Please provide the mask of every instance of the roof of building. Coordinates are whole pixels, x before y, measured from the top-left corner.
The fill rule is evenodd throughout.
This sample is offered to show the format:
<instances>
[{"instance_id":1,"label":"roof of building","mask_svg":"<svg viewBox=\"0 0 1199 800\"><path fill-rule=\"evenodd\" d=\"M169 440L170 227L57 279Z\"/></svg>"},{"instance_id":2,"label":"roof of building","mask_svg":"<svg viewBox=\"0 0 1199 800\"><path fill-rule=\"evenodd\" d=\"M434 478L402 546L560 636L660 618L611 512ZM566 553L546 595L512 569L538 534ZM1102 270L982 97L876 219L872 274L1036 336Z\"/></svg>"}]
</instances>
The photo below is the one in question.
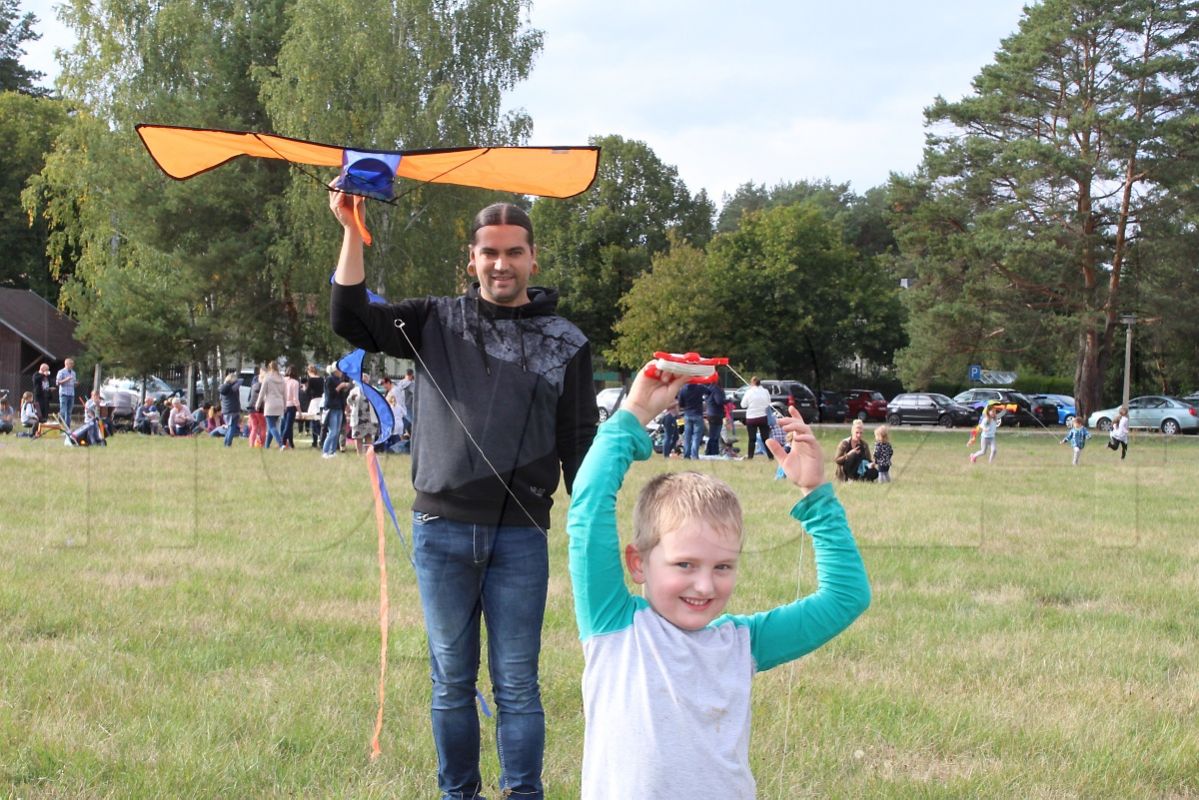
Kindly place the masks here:
<instances>
[{"instance_id":1,"label":"roof of building","mask_svg":"<svg viewBox=\"0 0 1199 800\"><path fill-rule=\"evenodd\" d=\"M52 360L59 360L76 355L85 348L73 336L78 323L64 315L42 297L31 290L0 288L0 326L8 328Z\"/></svg>"}]
</instances>

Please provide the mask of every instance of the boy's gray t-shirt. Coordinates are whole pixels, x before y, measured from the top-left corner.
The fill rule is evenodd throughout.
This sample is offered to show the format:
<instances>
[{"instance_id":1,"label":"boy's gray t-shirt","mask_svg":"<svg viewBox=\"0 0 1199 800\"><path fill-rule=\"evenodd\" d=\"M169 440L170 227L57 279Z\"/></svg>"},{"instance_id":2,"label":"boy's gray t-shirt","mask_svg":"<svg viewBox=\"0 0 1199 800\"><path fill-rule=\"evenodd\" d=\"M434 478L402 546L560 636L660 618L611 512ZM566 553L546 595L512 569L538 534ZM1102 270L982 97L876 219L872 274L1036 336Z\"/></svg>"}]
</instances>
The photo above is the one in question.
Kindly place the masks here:
<instances>
[{"instance_id":1,"label":"boy's gray t-shirt","mask_svg":"<svg viewBox=\"0 0 1199 800\"><path fill-rule=\"evenodd\" d=\"M697 631L683 631L646 606L636 611L630 625L614 632L592 636L583 642L586 663L583 676L583 694L586 722L582 798L753 798L756 786L749 768L750 700L753 669L748 628L728 621ZM695 765L693 770L672 765Z\"/></svg>"},{"instance_id":2,"label":"boy's gray t-shirt","mask_svg":"<svg viewBox=\"0 0 1199 800\"><path fill-rule=\"evenodd\" d=\"M572 589L585 659L583 694L586 725L581 797L642 799L698 797L753 798L756 786L749 768L750 698L752 675L799 657L826 642L850 624L869 604L870 591L864 567L832 486L823 484L794 506L791 514L813 537L819 589L814 593L769 611L750 615L724 615L699 631L682 631L652 610L644 598L632 595L625 585L616 522L616 497L631 462L652 455L649 438L633 414L620 409L600 430L577 476L567 521Z\"/></svg>"}]
</instances>

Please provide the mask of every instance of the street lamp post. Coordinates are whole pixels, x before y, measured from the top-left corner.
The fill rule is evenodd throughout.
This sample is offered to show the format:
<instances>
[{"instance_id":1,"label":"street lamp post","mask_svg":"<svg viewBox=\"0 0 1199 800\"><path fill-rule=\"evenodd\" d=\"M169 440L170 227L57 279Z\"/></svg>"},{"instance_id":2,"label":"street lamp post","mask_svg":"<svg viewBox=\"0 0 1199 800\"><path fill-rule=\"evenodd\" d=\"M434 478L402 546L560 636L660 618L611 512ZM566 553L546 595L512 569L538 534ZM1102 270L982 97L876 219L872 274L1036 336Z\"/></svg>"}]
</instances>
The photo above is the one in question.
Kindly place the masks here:
<instances>
[{"instance_id":1,"label":"street lamp post","mask_svg":"<svg viewBox=\"0 0 1199 800\"><path fill-rule=\"evenodd\" d=\"M1131 359L1132 351L1133 325L1138 321L1134 314L1122 315L1119 322L1126 325L1126 347L1124 369L1123 398L1122 402L1125 407L1129 404L1130 396Z\"/></svg>"}]
</instances>

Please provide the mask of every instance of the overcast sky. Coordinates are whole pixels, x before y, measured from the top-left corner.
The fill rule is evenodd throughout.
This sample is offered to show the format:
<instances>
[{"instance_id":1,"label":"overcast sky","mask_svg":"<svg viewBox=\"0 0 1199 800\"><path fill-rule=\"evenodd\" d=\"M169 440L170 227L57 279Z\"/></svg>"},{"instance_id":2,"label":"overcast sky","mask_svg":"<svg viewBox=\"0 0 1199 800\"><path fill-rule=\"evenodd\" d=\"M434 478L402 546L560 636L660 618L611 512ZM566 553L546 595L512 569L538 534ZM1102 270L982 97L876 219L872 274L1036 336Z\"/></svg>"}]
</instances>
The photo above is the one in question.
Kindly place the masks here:
<instances>
[{"instance_id":1,"label":"overcast sky","mask_svg":"<svg viewBox=\"0 0 1199 800\"><path fill-rule=\"evenodd\" d=\"M849 182L858 193L886 181L889 172L911 172L920 162L924 133L922 111L938 94L954 100L969 92L971 79L991 60L1002 39L1018 29L1023 0L862 0L834 3L805 0L746 0L738 5L701 0L612 0L599 4L568 0L534 0L530 22L545 33L544 48L529 80L514 90L507 107L524 107L534 118L533 145L584 144L590 136L613 134L645 142L664 162L675 166L691 192L704 188L715 201L748 181L769 186L786 181L827 178ZM69 45L72 37L56 20L52 0L22 0L22 10L36 13L43 40L26 45L25 66L56 75L52 49Z\"/></svg>"}]
</instances>

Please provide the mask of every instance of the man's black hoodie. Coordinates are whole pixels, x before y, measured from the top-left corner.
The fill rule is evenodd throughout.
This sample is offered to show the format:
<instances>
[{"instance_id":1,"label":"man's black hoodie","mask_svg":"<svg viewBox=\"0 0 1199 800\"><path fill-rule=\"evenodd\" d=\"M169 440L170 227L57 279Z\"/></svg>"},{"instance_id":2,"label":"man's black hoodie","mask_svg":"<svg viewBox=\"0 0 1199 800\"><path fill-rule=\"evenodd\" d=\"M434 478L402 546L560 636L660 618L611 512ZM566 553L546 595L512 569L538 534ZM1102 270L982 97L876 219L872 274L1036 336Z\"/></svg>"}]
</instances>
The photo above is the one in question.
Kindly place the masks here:
<instances>
[{"instance_id":1,"label":"man's black hoodie","mask_svg":"<svg viewBox=\"0 0 1199 800\"><path fill-rule=\"evenodd\" d=\"M413 409L412 466L416 511L464 522L549 527L551 502L562 472L569 492L579 466L595 434L597 419L589 342L575 326L556 314L557 291L529 286L530 303L516 307L496 306L481 298L476 283L463 296L413 298L394 304L369 304L364 284L342 286L334 283L331 298L332 329L357 348L416 360L416 389Z\"/></svg>"}]
</instances>

